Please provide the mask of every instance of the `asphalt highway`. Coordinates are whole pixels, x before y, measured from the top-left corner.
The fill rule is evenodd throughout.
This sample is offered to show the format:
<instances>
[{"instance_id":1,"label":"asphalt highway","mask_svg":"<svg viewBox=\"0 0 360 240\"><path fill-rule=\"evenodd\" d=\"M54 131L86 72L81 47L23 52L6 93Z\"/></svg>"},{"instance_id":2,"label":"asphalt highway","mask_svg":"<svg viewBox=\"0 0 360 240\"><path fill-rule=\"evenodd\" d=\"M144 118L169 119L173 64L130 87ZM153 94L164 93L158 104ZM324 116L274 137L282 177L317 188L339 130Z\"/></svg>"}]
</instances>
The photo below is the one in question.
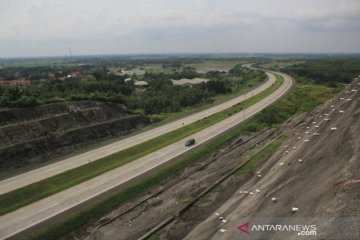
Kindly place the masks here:
<instances>
[{"instance_id":1,"label":"asphalt highway","mask_svg":"<svg viewBox=\"0 0 360 240\"><path fill-rule=\"evenodd\" d=\"M112 189L118 187L135 178L140 176L153 169L190 150L194 147L185 147L184 145L186 138L145 156L113 170L68 189L0 217L0 239L6 239L56 216ZM286 94L291 87L293 82L292 78L286 74L281 74L284 78L284 84L272 94L259 102L253 105L245 110L245 116L243 111L233 115L224 120L190 136L196 139L197 144L201 144L213 138L239 124L251 117L276 101ZM209 109L200 113L195 118L193 115L173 123L167 128L164 126L160 128L164 131L181 127L184 120L186 125L195 119L200 119L206 116L206 114L211 115L212 110L216 112L223 107L216 106L217 111ZM273 73L268 72L269 81L253 92L247 93L247 96L254 95L272 84L275 80ZM99 156L108 154L105 149L100 148L89 152L95 152L94 160L99 158ZM244 100L245 96L240 96L239 98L231 100L231 103L227 102L226 108L236 104L236 101L240 101ZM119 144L114 143L113 148L109 147L109 151L119 151ZM135 144L140 143L137 141L133 142L129 140L128 144ZM12 189L19 187L15 183ZM30 183L20 183L24 186ZM155 136L151 135L147 138L152 138ZM156 130L154 134L158 134Z\"/></svg>"},{"instance_id":2,"label":"asphalt highway","mask_svg":"<svg viewBox=\"0 0 360 240\"><path fill-rule=\"evenodd\" d=\"M243 101L246 99L263 91L275 82L275 78L270 76L265 83L253 90L243 95L237 97L228 101L205 110L167 124L113 143L60 161L16 176L0 181L0 195L53 176L69 170L78 167L120 151L157 137L164 134L175 130L226 109Z\"/></svg>"}]
</instances>

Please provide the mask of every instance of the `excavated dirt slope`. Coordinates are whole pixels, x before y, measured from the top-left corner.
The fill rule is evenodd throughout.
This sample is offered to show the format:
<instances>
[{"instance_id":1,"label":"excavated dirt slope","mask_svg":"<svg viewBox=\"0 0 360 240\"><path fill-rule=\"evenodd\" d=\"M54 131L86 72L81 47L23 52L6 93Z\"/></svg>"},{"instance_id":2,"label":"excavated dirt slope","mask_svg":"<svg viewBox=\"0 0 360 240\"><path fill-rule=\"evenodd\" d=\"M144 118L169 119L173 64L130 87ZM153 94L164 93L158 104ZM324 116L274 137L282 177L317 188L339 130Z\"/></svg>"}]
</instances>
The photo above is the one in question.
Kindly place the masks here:
<instances>
[{"instance_id":1,"label":"excavated dirt slope","mask_svg":"<svg viewBox=\"0 0 360 240\"><path fill-rule=\"evenodd\" d=\"M61 154L67 153L75 149L105 138L119 136L148 122L143 117L129 114L124 106L120 104L106 103L90 101L84 101L80 102L70 102L50 104L46 105L27 108L9 109L0 109L0 173L10 169L20 167L33 162L37 162L45 160Z\"/></svg>"},{"instance_id":2,"label":"excavated dirt slope","mask_svg":"<svg viewBox=\"0 0 360 240\"><path fill-rule=\"evenodd\" d=\"M218 209L214 209L207 219L189 231L185 239L319 239L360 239L360 157L360 78L351 84L345 91L315 110L309 118L303 123L289 132L289 137L286 141L259 171L263 177L255 176L237 190L235 194ZM314 232L282 231L256 231L255 224L285 224L315 225L317 235L307 236L297 234L314 234ZM238 229L241 225L248 224L240 229L250 232L248 234Z\"/></svg>"}]
</instances>

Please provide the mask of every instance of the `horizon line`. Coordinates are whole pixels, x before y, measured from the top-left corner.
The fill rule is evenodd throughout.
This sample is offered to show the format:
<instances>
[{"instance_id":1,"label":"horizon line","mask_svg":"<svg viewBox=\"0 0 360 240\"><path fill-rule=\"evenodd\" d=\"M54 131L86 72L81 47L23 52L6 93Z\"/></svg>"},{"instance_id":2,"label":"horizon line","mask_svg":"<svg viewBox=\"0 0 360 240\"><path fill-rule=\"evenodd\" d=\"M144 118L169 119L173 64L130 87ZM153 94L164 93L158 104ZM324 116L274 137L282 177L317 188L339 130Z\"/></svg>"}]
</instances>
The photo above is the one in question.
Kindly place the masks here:
<instances>
[{"instance_id":1,"label":"horizon line","mask_svg":"<svg viewBox=\"0 0 360 240\"><path fill-rule=\"evenodd\" d=\"M118 56L125 56L123 57L130 56L169 56L192 55L249 55L280 55L278 56L285 55L360 55L360 52L155 52L153 53L110 53L86 54L72 55L71 58L84 57L95 57ZM59 58L70 57L67 55L33 55L31 56L18 56L0 57L0 59L4 60L15 59L23 59L46 58Z\"/></svg>"}]
</instances>

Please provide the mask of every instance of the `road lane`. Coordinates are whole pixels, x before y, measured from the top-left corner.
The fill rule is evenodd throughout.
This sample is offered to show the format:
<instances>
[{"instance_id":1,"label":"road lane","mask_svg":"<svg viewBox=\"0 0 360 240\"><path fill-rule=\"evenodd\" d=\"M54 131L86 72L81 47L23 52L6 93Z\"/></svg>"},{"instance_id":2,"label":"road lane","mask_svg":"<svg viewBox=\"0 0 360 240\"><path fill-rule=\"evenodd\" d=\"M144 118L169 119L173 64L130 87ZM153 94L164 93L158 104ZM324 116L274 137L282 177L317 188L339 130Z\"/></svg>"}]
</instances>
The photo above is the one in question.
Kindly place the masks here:
<instances>
[{"instance_id":1,"label":"road lane","mask_svg":"<svg viewBox=\"0 0 360 240\"><path fill-rule=\"evenodd\" d=\"M249 97L257 94L263 91L274 83L276 79L268 75L268 79L265 83L253 90L245 94L228 101L205 110L167 124L150 130L110 144L69 158L63 160L25 173L0 181L0 195L28 185L45 179L69 170L99 159L152 139L164 134L175 130L226 109L243 101Z\"/></svg>"},{"instance_id":2,"label":"road lane","mask_svg":"<svg viewBox=\"0 0 360 240\"><path fill-rule=\"evenodd\" d=\"M190 148L184 146L185 139L179 141L125 165L73 187L7 214L0 217L0 238L2 239L10 237L57 215L106 192L127 182L188 151ZM246 109L244 118L244 113L240 112L191 136L196 139L197 143L203 143L215 137L251 117L283 96L291 88L292 80L288 75L282 74L285 80L283 85L272 94L261 101ZM275 75L270 74L273 80Z\"/></svg>"}]
</instances>

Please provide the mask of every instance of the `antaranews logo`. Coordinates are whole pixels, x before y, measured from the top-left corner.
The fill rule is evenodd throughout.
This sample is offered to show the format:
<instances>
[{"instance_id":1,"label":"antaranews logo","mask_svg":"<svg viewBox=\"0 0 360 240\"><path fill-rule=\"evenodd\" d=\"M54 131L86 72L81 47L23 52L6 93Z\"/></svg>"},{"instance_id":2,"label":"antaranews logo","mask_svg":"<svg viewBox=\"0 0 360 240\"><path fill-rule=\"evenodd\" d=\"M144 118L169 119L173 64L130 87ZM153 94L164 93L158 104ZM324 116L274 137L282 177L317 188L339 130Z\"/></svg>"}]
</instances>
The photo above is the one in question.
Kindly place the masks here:
<instances>
[{"instance_id":1,"label":"antaranews logo","mask_svg":"<svg viewBox=\"0 0 360 240\"><path fill-rule=\"evenodd\" d=\"M269 224L258 224L250 225L250 222L246 222L246 223L239 226L238 225L238 230L239 230L244 233L249 235L251 231L252 232L294 232L298 234L296 235L303 236L316 236L317 234L317 230L316 225L308 225L296 224L292 225L276 224L277 225Z\"/></svg>"},{"instance_id":2,"label":"antaranews logo","mask_svg":"<svg viewBox=\"0 0 360 240\"><path fill-rule=\"evenodd\" d=\"M239 226L238 227L239 230L246 234L250 234L248 230L250 225L250 222L248 222Z\"/></svg>"},{"instance_id":3,"label":"antaranews logo","mask_svg":"<svg viewBox=\"0 0 360 240\"><path fill-rule=\"evenodd\" d=\"M287 217L283 218L279 217L269 218L254 217L241 220L234 227L234 239L249 240L263 239L286 240L290 238L302 240L313 240L318 239L337 240L341 239L358 240L360 239L360 218L355 217L341 218L311 217Z\"/></svg>"}]
</instances>

